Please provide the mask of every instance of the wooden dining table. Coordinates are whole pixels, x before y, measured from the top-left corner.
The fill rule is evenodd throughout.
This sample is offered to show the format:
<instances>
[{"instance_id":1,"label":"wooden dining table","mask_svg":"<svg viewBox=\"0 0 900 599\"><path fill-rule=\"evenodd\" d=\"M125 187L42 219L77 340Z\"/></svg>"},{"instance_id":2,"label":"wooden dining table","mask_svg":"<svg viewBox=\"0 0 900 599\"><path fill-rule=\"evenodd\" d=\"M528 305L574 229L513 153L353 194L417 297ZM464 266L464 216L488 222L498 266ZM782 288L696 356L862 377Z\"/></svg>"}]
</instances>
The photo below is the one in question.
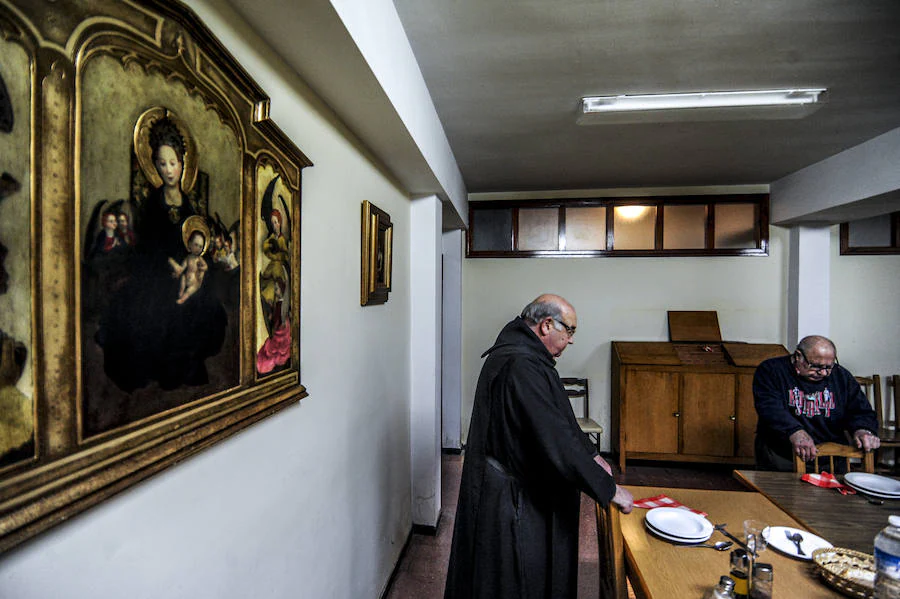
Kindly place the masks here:
<instances>
[{"instance_id":1,"label":"wooden dining table","mask_svg":"<svg viewBox=\"0 0 900 599\"><path fill-rule=\"evenodd\" d=\"M799 473L743 470L735 470L734 477L749 488L763 494L784 511L811 531L837 546L872 554L875 535L885 527L891 514L900 514L900 500L883 500L883 505L873 505L861 494L843 495L835 489L821 488L801 480Z\"/></svg>"},{"instance_id":2,"label":"wooden dining table","mask_svg":"<svg viewBox=\"0 0 900 599\"><path fill-rule=\"evenodd\" d=\"M729 551L717 551L713 549L681 546L658 538L647 531L643 520L648 510L635 508L632 513L620 518L626 553L626 568L637 598L645 599L690 599L699 598L717 583L720 577L729 573ZM658 487L626 486L636 500L663 494L687 506L707 513L709 521L714 524L725 523L728 531L739 538L743 538L743 520L756 519L773 526L785 526L806 529L801 523L776 505L762 493L753 492L686 489ZM843 597L823 582L815 573L815 567L810 561L795 559L770 548L760 553L759 561L773 564L774 575L774 597L782 599L813 599ZM716 530L708 542L729 540Z\"/></svg>"}]
</instances>

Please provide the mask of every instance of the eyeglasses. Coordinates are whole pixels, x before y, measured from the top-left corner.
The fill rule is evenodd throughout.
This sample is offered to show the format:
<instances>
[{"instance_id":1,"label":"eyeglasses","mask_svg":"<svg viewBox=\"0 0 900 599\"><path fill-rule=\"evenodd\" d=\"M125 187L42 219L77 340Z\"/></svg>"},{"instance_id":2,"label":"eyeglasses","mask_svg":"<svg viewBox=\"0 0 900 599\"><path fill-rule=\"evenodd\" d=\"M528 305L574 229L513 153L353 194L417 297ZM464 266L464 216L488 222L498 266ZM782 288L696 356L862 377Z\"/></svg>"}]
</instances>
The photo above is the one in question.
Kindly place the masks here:
<instances>
[{"instance_id":1,"label":"eyeglasses","mask_svg":"<svg viewBox=\"0 0 900 599\"><path fill-rule=\"evenodd\" d=\"M802 359L806 364L807 369L820 372L827 373L831 372L838 363L837 359L830 365L817 364L811 363L801 348L797 348L797 351L800 355Z\"/></svg>"},{"instance_id":2,"label":"eyeglasses","mask_svg":"<svg viewBox=\"0 0 900 599\"><path fill-rule=\"evenodd\" d=\"M576 331L576 327L570 326L560 320L551 317L553 321L557 323L563 327L569 338L573 337Z\"/></svg>"}]
</instances>

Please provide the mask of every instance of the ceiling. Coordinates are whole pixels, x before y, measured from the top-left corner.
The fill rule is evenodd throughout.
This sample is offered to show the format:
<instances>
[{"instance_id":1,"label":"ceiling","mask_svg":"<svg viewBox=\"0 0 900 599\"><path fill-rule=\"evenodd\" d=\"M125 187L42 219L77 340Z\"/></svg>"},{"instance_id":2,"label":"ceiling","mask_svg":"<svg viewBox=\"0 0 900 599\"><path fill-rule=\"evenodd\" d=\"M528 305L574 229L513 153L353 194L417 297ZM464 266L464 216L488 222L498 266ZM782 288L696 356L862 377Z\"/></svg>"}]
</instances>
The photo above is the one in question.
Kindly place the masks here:
<instances>
[{"instance_id":1,"label":"ceiling","mask_svg":"<svg viewBox=\"0 0 900 599\"><path fill-rule=\"evenodd\" d=\"M554 190L662 186L700 186L768 183L900 126L900 0L516 0L393 0L395 4L469 192ZM581 96L776 88L827 87L828 104L804 119L579 126L576 120Z\"/></svg>"}]
</instances>

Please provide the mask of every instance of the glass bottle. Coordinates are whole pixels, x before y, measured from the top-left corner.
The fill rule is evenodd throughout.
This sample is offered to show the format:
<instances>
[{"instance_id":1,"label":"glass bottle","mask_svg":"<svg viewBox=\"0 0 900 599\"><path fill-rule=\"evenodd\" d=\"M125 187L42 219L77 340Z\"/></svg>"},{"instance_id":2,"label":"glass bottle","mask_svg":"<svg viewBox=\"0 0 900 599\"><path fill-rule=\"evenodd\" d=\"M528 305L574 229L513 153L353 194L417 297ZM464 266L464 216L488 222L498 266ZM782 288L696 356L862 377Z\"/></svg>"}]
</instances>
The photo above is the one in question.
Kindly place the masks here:
<instances>
[{"instance_id":1,"label":"glass bottle","mask_svg":"<svg viewBox=\"0 0 900 599\"><path fill-rule=\"evenodd\" d=\"M742 549L734 549L730 555L730 577L734 583L734 587L733 591L735 599L748 599L749 595L749 589L750 559L746 550Z\"/></svg>"},{"instance_id":2,"label":"glass bottle","mask_svg":"<svg viewBox=\"0 0 900 599\"><path fill-rule=\"evenodd\" d=\"M877 534L874 541L874 548L876 572L874 590L874 599L900 599L900 516L893 515L889 516L889 525Z\"/></svg>"}]
</instances>

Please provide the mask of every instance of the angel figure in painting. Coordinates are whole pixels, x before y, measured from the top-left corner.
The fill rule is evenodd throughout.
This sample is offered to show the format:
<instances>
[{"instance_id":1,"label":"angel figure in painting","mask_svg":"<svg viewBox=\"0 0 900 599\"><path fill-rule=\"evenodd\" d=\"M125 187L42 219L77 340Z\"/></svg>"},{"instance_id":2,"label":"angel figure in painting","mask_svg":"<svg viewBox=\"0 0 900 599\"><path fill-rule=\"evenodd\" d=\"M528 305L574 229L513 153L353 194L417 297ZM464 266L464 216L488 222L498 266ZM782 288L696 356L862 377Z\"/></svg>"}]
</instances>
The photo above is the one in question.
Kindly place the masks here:
<instances>
[{"instance_id":1,"label":"angel figure in painting","mask_svg":"<svg viewBox=\"0 0 900 599\"><path fill-rule=\"evenodd\" d=\"M234 247L234 243L239 233L239 221L237 221L228 229L219 214L215 212L215 220L213 224L214 232L214 249L212 253L213 263L224 270L230 272L237 268L239 264Z\"/></svg>"},{"instance_id":2,"label":"angel figure in painting","mask_svg":"<svg viewBox=\"0 0 900 599\"><path fill-rule=\"evenodd\" d=\"M117 234L117 215L113 212L105 212L102 216L102 224L103 230L99 232L96 238L93 253L96 254L101 252L106 253L110 252L121 246L123 242Z\"/></svg>"},{"instance_id":3,"label":"angel figure in painting","mask_svg":"<svg viewBox=\"0 0 900 599\"><path fill-rule=\"evenodd\" d=\"M124 212L118 212L116 216L117 224L117 235L125 246L132 247L135 245L135 236L130 224L128 214Z\"/></svg>"},{"instance_id":4,"label":"angel figure in painting","mask_svg":"<svg viewBox=\"0 0 900 599\"><path fill-rule=\"evenodd\" d=\"M262 200L261 217L267 228L268 235L263 244L262 251L269 262L260 274L260 295L264 319L269 335L257 354L257 368L259 372L265 374L287 363L290 357L290 348L291 342L289 321L290 289L290 243L289 228L285 223L289 214L287 205L282 195L278 194L281 210L273 207L273 196L280 177L276 176L267 187Z\"/></svg>"},{"instance_id":5,"label":"angel figure in painting","mask_svg":"<svg viewBox=\"0 0 900 599\"><path fill-rule=\"evenodd\" d=\"M88 221L85 243L86 258L89 262L93 261L99 264L110 261L103 258L105 256L128 254L134 243L134 235L129 226L129 212L132 208L125 199L120 199L115 201L103 200L97 202Z\"/></svg>"},{"instance_id":6,"label":"angel figure in painting","mask_svg":"<svg viewBox=\"0 0 900 599\"><path fill-rule=\"evenodd\" d=\"M172 276L179 279L180 283L177 304L183 304L200 289L205 275L209 268L203 256L207 248L207 241L209 237L209 229L202 217L192 216L187 219L183 225L185 244L188 254L180 265L175 259L170 257L168 261L172 269Z\"/></svg>"}]
</instances>

